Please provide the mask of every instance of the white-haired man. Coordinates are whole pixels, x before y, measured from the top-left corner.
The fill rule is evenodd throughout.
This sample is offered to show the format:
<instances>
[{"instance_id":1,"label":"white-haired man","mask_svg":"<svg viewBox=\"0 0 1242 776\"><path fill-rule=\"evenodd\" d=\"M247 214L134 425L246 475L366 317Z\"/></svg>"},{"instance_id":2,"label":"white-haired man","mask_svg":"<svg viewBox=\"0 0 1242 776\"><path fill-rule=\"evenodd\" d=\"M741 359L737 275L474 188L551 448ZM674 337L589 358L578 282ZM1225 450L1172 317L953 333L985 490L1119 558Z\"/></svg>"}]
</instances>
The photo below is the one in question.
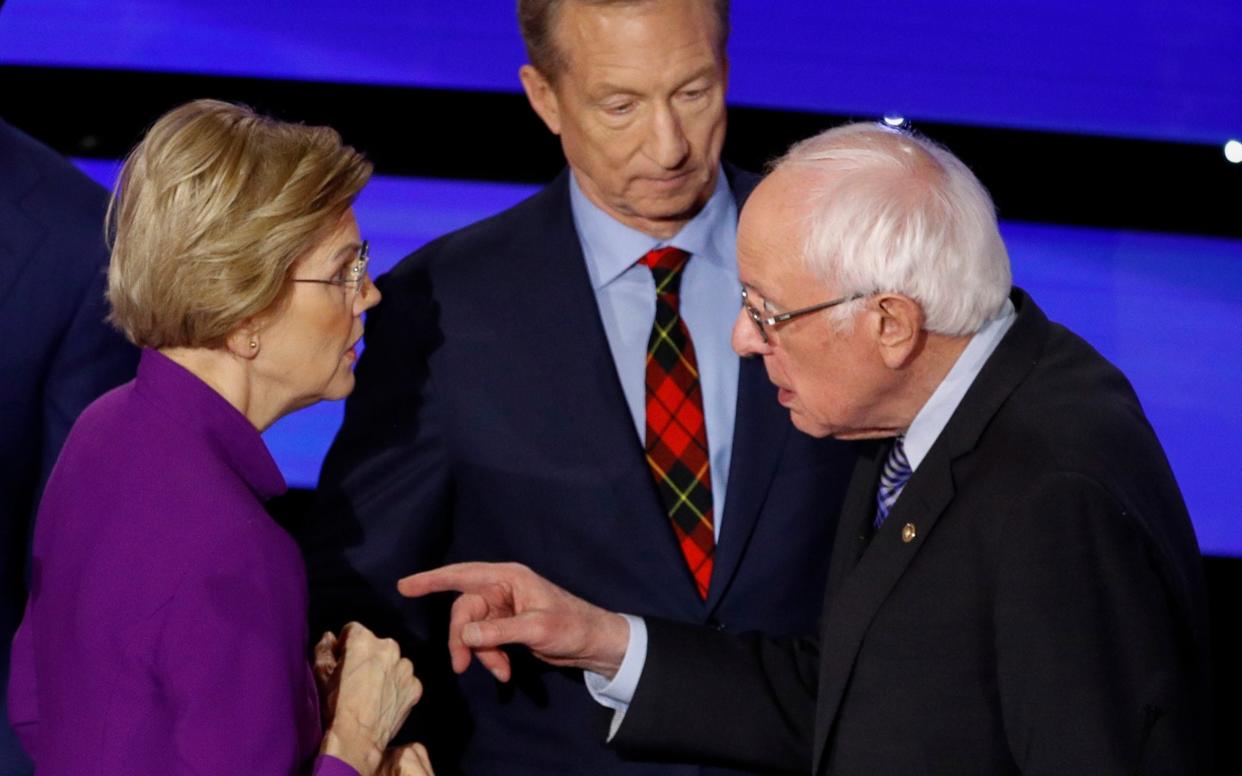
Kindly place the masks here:
<instances>
[{"instance_id":1,"label":"white-haired man","mask_svg":"<svg viewBox=\"0 0 1242 776\"><path fill-rule=\"evenodd\" d=\"M749 199L738 228L739 273L746 293L732 339L739 354L761 357L795 425L813 435L866 441L841 515L819 640L739 637L652 619L640 621L600 610L546 584L521 567L452 566L402 581L406 593L458 588L451 650L459 667L473 654L504 676L502 643L525 643L542 659L612 676L624 662L643 661L639 682L614 724L613 744L626 752L673 754L820 774L1201 773L1207 769L1204 595L1196 539L1163 451L1124 376L1076 335L1047 320L1028 295L1011 287L1008 260L987 192L951 153L917 137L868 124L828 131L794 147Z\"/></svg>"}]
</instances>

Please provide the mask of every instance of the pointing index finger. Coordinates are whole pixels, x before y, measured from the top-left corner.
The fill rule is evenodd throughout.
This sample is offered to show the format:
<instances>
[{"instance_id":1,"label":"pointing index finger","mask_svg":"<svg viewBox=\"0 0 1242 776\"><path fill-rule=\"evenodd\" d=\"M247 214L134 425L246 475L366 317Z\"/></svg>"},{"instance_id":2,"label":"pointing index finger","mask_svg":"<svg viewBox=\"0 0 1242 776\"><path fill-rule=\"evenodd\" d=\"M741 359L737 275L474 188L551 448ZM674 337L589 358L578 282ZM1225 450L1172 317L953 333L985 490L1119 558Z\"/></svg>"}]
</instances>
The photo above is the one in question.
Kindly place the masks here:
<instances>
[{"instance_id":1,"label":"pointing index finger","mask_svg":"<svg viewBox=\"0 0 1242 776\"><path fill-rule=\"evenodd\" d=\"M462 592L469 592L506 581L506 573L499 564L469 562L449 565L436 569L411 575L399 580L397 584L398 591L405 597L418 597L433 593L453 591Z\"/></svg>"}]
</instances>

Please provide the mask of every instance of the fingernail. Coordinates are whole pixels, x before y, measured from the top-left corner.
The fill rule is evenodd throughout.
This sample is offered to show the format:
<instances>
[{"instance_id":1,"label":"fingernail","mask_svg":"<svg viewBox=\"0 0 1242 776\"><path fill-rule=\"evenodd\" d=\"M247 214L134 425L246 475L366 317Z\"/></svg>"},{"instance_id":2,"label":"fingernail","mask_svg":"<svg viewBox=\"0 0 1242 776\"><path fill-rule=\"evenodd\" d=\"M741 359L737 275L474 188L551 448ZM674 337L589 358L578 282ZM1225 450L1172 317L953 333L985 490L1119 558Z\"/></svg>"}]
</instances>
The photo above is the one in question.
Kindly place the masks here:
<instances>
[{"instance_id":1,"label":"fingernail","mask_svg":"<svg viewBox=\"0 0 1242 776\"><path fill-rule=\"evenodd\" d=\"M468 646L477 646L481 640L481 635L479 625L472 623L464 626L462 632L462 640Z\"/></svg>"}]
</instances>

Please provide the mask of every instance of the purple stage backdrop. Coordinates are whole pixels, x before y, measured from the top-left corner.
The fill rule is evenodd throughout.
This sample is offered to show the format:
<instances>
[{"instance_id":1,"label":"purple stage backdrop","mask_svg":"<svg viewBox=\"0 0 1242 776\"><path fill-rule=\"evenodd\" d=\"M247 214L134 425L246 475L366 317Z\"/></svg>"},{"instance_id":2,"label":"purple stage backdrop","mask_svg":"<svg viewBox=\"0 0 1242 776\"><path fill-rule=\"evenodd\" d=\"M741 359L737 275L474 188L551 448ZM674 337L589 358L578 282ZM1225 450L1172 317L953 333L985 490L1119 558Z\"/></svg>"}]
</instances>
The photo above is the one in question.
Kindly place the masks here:
<instances>
[{"instance_id":1,"label":"purple stage backdrop","mask_svg":"<svg viewBox=\"0 0 1242 776\"><path fill-rule=\"evenodd\" d=\"M1013 2L986 0L733 0L731 99L735 104L803 109L868 117L894 112L921 120L1217 143L1242 135L1242 54L1242 17L1237 0L1049 0ZM0 63L137 69L490 90L517 90L516 69L525 61L514 18L515 0L366 0L345 4L332 0L8 0L0 20Z\"/></svg>"},{"instance_id":2,"label":"purple stage backdrop","mask_svg":"<svg viewBox=\"0 0 1242 776\"><path fill-rule=\"evenodd\" d=\"M891 112L922 120L1213 143L1242 136L1242 19L1237 0L1133 0L1012 2L897 0L733 0L731 99L735 104L815 110L869 117ZM1242 457L1242 342L1242 241L1005 222L1017 282L1030 290L1050 314L1081 333L1130 375L1173 462L1206 552L1242 556L1242 528L1236 523L1242 485L1232 468ZM0 63L134 69L466 89L517 90L516 69L524 60L511 0L365 0L347 5L327 0L193 0L7 0L0 15ZM357 209L380 271L434 236L501 209L532 191L526 186L380 178L369 187ZM326 404L295 414L268 431L267 438L292 485L313 486L320 461L340 420L340 404ZM95 162L82 165L97 179L111 181L116 165Z\"/></svg>"}]
</instances>

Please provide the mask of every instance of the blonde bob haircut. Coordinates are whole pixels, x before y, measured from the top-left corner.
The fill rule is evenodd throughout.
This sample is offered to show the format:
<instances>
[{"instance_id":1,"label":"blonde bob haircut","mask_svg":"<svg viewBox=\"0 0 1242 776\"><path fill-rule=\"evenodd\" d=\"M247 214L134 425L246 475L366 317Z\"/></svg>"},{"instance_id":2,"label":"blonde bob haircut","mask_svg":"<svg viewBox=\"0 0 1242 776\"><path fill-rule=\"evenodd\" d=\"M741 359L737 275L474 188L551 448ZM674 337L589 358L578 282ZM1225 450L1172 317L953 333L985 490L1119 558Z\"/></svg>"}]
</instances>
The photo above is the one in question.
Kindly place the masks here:
<instances>
[{"instance_id":1,"label":"blonde bob haircut","mask_svg":"<svg viewBox=\"0 0 1242 776\"><path fill-rule=\"evenodd\" d=\"M372 166L331 128L285 123L258 114L248 108L214 100L197 100L176 108L159 119L125 161L106 216L111 247L107 295L111 308L109 319L136 345L149 348L218 346L231 333L285 299L291 267L331 233L371 176Z\"/></svg>"}]
</instances>

